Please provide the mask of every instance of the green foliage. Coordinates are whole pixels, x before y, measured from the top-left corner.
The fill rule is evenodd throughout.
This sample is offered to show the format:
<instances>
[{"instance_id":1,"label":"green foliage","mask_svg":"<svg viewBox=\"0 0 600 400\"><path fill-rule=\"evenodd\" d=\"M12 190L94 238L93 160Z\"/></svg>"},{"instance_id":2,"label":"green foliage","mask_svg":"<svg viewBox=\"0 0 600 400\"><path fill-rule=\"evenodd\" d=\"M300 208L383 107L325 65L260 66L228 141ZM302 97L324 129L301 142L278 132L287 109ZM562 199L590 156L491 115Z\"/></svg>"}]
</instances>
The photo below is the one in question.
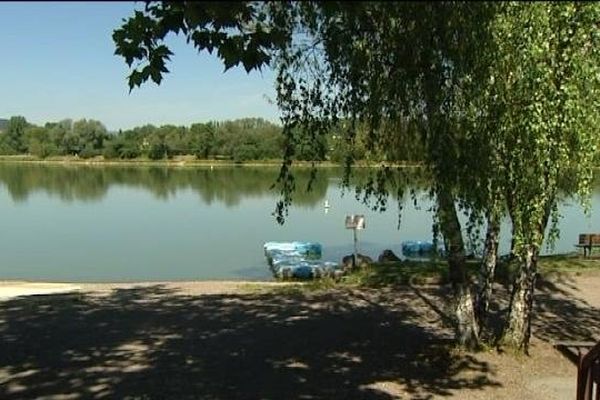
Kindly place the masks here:
<instances>
[{"instance_id":1,"label":"green foliage","mask_svg":"<svg viewBox=\"0 0 600 400\"><path fill-rule=\"evenodd\" d=\"M10 151L15 154L20 154L24 153L27 149L25 143L25 131L28 125L28 124L25 118L21 116L14 116L9 119L4 136L5 134L5 144L7 148Z\"/></svg>"},{"instance_id":2,"label":"green foliage","mask_svg":"<svg viewBox=\"0 0 600 400\"><path fill-rule=\"evenodd\" d=\"M61 121L57 123L46 123L45 128L48 132L49 139L54 147L57 149L57 155L62 155L69 154L68 147L66 146L67 142L67 137L68 133L72 130L73 123L70 119L66 119Z\"/></svg>"},{"instance_id":3,"label":"green foliage","mask_svg":"<svg viewBox=\"0 0 600 400\"><path fill-rule=\"evenodd\" d=\"M50 137L48 132L45 128L33 126L31 126L26 129L25 136L25 142L29 153L36 156L40 158L45 158L51 155L56 154L57 150L53 143L50 141Z\"/></svg>"},{"instance_id":4,"label":"green foliage","mask_svg":"<svg viewBox=\"0 0 600 400\"><path fill-rule=\"evenodd\" d=\"M148 153L148 157L153 160L158 160L169 157L169 149L167 145L163 142L159 141L154 141L154 142L150 144L149 150Z\"/></svg>"},{"instance_id":5,"label":"green foliage","mask_svg":"<svg viewBox=\"0 0 600 400\"><path fill-rule=\"evenodd\" d=\"M212 156L213 156L216 149L216 128L214 124L210 123L206 124L192 124L190 127L190 137L189 146L192 150L192 153L199 159L207 159Z\"/></svg>"},{"instance_id":6,"label":"green foliage","mask_svg":"<svg viewBox=\"0 0 600 400\"><path fill-rule=\"evenodd\" d=\"M119 149L118 154L121 159L134 159L140 157L142 154L139 148L139 147L134 144L130 143L124 143Z\"/></svg>"},{"instance_id":7,"label":"green foliage","mask_svg":"<svg viewBox=\"0 0 600 400\"><path fill-rule=\"evenodd\" d=\"M83 159L87 159L91 158L96 157L102 154L100 150L95 149L86 146L79 152L78 156L82 158Z\"/></svg>"},{"instance_id":8,"label":"green foliage","mask_svg":"<svg viewBox=\"0 0 600 400\"><path fill-rule=\"evenodd\" d=\"M47 123L42 127L29 124L22 130L12 128L12 137L0 133L0 154L22 154L29 153L41 158L58 155L75 155L86 158L102 155L108 159L130 159L145 156L151 159L158 160L179 155L194 155L201 159L220 158L242 162L252 160L279 159L282 155L282 141L281 128L277 125L260 118L244 118L238 120L192 124L189 128L184 126L166 125L158 127L147 125L111 134L106 129L99 121L85 119L77 121L66 120L56 123ZM18 137L22 144L20 153L14 149L14 137Z\"/></svg>"},{"instance_id":9,"label":"green foliage","mask_svg":"<svg viewBox=\"0 0 600 400\"><path fill-rule=\"evenodd\" d=\"M283 215L294 186L289 167L295 159L319 161L326 158L325 148L333 149L329 157L351 166L356 159L379 160L409 159L422 152L440 185L450 186L466 211L485 212L498 208L504 187L514 186L498 170L506 165L505 155L518 148L515 154L527 154L532 149L520 144L536 141L499 136L495 132L504 133L503 121L530 121L514 129L527 136L530 130L544 131L544 124L559 115L574 115L569 120L588 121L592 112L581 119L575 115L582 108L564 98L571 93L589 100L597 76L594 57L584 58L593 49L596 5L519 4L515 3L442 3L432 4L361 2L350 5L338 3L213 3L201 6L191 3L150 2L143 12L137 12L113 33L117 54L123 56L128 65L141 61L130 77L130 87L138 86L149 79L160 82L171 53L163 41L168 33L182 34L198 50L216 51L227 69L240 63L248 70L269 64L277 70L277 102L284 116L284 164L280 178L283 201L279 210ZM384 170L365 187L365 193L377 196L388 191ZM537 178L544 175L534 168L525 168L516 162L509 167L513 171L526 171ZM592 85L583 85L568 77L592 76ZM234 157L230 140L228 146L219 146L218 154ZM235 159L246 159L252 151L246 147L236 151ZM536 90L538 83L547 84L547 89L522 95L520 88ZM592 149L596 146L572 137L569 142ZM550 94L552 108L535 99ZM581 193L585 192L585 178L575 183ZM549 152L536 153L535 160L546 160ZM580 152L556 150L563 157ZM209 154L213 150L200 146L199 153ZM552 31L554 24L562 25L562 30ZM415 147L406 155L401 149ZM555 47L560 53L549 57ZM575 54L566 48L582 50Z\"/></svg>"},{"instance_id":10,"label":"green foliage","mask_svg":"<svg viewBox=\"0 0 600 400\"><path fill-rule=\"evenodd\" d=\"M592 162L597 153L600 100L600 3L477 3L341 2L241 3L234 7L214 3L202 10L190 3L151 2L144 12L137 12L113 35L118 51L130 66L135 61L148 63L132 72L129 82L131 89L151 78L158 84L171 53L163 44L167 32L183 33L199 51L216 49L226 69L241 62L248 71L268 63L276 70L277 104L283 116L283 161L278 180L282 197L275 210L279 223L283 223L296 186L291 166L296 159L318 162L326 158L326 149L336 148L331 155L347 165L343 185L349 187L352 166L359 157L380 165L358 191L364 199L375 198L375 208L385 209L389 191L396 190L400 198L403 188L382 160L398 159L405 144L416 144L433 179L431 193L437 197L437 220L433 231L442 233L448 250L451 280L465 310L457 310L458 327L466 327L464 338L475 337L467 331L478 332L469 318L463 235L455 205L469 215L468 235L475 233L485 216L495 220L506 208L512 220L514 249L522 264L516 279L511 308L521 312L509 315L514 342L526 349L529 336L537 257L549 220L555 229L558 216L556 203L559 192L576 193L588 206ZM248 149L241 146L237 158L247 157ZM551 229L551 238L558 233Z\"/></svg>"},{"instance_id":11,"label":"green foliage","mask_svg":"<svg viewBox=\"0 0 600 400\"><path fill-rule=\"evenodd\" d=\"M492 120L497 129L488 133L490 142L495 143L502 163L497 176L508 191L508 208L514 227L513 232L517 254L525 245L540 248L548 219L557 219L556 208L557 192L562 188L579 195L587 205L589 197L592 167L597 150L598 124L598 110L600 106L600 54L597 22L600 15L600 6L596 3L538 3L532 4L506 3L494 23L494 56L496 61L490 68L484 91L495 101L488 103L483 116L487 121Z\"/></svg>"},{"instance_id":12,"label":"green foliage","mask_svg":"<svg viewBox=\"0 0 600 400\"><path fill-rule=\"evenodd\" d=\"M121 158L121 152L123 148L123 142L115 138L106 141L102 154L105 159L116 159Z\"/></svg>"},{"instance_id":13,"label":"green foliage","mask_svg":"<svg viewBox=\"0 0 600 400\"><path fill-rule=\"evenodd\" d=\"M100 121L90 120L83 119L73 123L72 130L73 136L78 139L77 147L90 153L101 150L103 147L103 143L107 136L107 130Z\"/></svg>"},{"instance_id":14,"label":"green foliage","mask_svg":"<svg viewBox=\"0 0 600 400\"><path fill-rule=\"evenodd\" d=\"M356 272L344 277L342 282L353 285L369 287L377 287L398 285L432 283L448 283L448 269L445 262L425 262L403 261L401 262L377 264Z\"/></svg>"},{"instance_id":15,"label":"green foliage","mask_svg":"<svg viewBox=\"0 0 600 400\"><path fill-rule=\"evenodd\" d=\"M267 12L268 3L252 2L211 2L207 3L185 2L147 2L144 12L138 11L118 29L114 31L113 38L116 45L115 54L123 56L129 66L137 64L129 76L129 85L131 89L150 79L159 85L167 71L166 64L173 54L164 43L165 37L170 33L181 34L199 51L216 52L217 56L222 60L226 70L241 63L247 71L263 66L271 60L270 50L286 40L290 34L281 23L280 19Z\"/></svg>"},{"instance_id":16,"label":"green foliage","mask_svg":"<svg viewBox=\"0 0 600 400\"><path fill-rule=\"evenodd\" d=\"M12 148L8 143L8 142L7 138L5 134L0 134L0 154L6 155L10 155L15 154L14 150Z\"/></svg>"}]
</instances>

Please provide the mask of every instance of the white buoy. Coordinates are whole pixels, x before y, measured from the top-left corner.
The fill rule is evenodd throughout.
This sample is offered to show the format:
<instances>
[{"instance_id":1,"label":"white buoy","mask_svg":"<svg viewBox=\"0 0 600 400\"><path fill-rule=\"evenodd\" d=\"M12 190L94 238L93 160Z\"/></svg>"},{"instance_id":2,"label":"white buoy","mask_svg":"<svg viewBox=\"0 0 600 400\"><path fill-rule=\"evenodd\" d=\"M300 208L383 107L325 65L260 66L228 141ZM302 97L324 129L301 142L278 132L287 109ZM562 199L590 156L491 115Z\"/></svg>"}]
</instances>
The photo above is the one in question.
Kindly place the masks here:
<instances>
[{"instance_id":1,"label":"white buoy","mask_svg":"<svg viewBox=\"0 0 600 400\"><path fill-rule=\"evenodd\" d=\"M326 209L330 208L330 205L327 199L326 201L325 199L324 206Z\"/></svg>"}]
</instances>

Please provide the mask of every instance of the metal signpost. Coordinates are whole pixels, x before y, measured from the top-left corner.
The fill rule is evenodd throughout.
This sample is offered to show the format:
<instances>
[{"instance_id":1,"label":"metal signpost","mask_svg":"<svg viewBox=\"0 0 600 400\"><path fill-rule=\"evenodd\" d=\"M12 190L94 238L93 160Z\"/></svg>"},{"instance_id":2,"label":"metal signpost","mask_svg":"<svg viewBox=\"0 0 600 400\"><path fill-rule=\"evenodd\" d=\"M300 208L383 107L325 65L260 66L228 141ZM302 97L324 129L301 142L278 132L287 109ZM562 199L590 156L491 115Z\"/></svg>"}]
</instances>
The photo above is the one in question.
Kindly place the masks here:
<instances>
[{"instance_id":1,"label":"metal signpost","mask_svg":"<svg viewBox=\"0 0 600 400\"><path fill-rule=\"evenodd\" d=\"M365 229L365 220L364 215L357 215L351 214L353 215L346 215L345 222L346 229L352 229L353 231L354 248L353 261L353 267L355 268L357 265L358 256L357 239L357 230Z\"/></svg>"}]
</instances>

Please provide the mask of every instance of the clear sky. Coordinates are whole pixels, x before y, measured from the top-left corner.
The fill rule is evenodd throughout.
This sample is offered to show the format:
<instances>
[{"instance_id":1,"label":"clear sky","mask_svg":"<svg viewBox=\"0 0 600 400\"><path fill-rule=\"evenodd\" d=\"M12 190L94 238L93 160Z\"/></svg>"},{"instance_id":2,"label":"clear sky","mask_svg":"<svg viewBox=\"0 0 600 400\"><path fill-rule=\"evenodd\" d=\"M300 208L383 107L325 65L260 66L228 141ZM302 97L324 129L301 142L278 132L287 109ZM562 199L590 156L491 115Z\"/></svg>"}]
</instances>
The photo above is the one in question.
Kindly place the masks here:
<instances>
[{"instance_id":1,"label":"clear sky","mask_svg":"<svg viewBox=\"0 0 600 400\"><path fill-rule=\"evenodd\" d=\"M273 87L274 75L271 71L246 73L243 68L233 68L225 73L219 60L205 52L199 54L180 37L174 37L169 43L174 54L168 67L171 71L159 87L150 81L130 94L126 80L129 70L123 58L114 55L112 31L121 25L122 19L129 16L137 5L132 2L70 2L8 3L0 2L0 119L22 114L30 122L41 124L66 118L90 118L102 121L109 130L125 129L148 123L188 125L192 123L246 117L259 117L278 122L277 108L266 99L276 97Z\"/></svg>"}]
</instances>

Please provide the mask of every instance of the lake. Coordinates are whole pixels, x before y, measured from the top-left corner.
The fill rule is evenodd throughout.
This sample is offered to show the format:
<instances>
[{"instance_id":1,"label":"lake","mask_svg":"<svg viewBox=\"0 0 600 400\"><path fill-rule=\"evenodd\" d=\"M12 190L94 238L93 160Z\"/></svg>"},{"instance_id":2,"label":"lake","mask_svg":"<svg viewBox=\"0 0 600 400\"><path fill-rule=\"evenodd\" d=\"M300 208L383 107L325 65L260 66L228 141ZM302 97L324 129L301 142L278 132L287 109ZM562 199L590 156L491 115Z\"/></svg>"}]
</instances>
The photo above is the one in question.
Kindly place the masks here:
<instances>
[{"instance_id":1,"label":"lake","mask_svg":"<svg viewBox=\"0 0 600 400\"><path fill-rule=\"evenodd\" d=\"M359 251L374 258L387 247L401 256L401 242L407 240L430 240L432 219L429 209L431 205L422 183L407 183L416 192L417 208L408 193L403 198L402 220L398 230L397 201L391 198L386 212L375 212L355 198L354 191L343 193L340 187L341 171L331 168L321 169L311 191L298 190L284 225L278 225L272 215L279 194L270 188L278 173L278 168L193 167L52 165L5 163L0 165L0 280L21 279L44 281L103 282L218 279L255 280L271 279L262 248L264 241L318 241L324 246L323 259L335 261L352 252L352 231L343 227L346 214L365 214L367 228L359 233ZM598 214L586 217L575 201L561 203L561 236L552 252L572 252L580 232L600 230ZM507 252L509 244L509 225L504 222L501 252ZM600 208L600 186L595 185L592 201L592 210ZM299 171L297 186L303 189L308 179L308 172ZM329 210L324 207L325 200L330 204Z\"/></svg>"}]
</instances>

